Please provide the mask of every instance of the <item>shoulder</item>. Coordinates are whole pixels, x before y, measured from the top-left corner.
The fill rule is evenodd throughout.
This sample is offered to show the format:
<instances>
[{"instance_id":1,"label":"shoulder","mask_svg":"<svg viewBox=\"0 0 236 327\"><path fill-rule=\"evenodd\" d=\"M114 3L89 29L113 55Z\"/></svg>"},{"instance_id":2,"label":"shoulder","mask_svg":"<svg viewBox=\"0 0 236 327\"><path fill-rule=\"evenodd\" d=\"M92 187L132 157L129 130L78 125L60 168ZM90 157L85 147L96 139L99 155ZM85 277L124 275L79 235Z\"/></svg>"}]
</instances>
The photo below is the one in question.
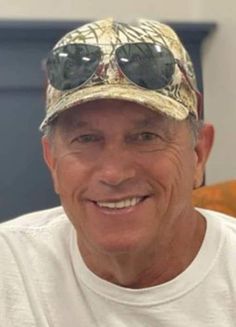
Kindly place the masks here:
<instances>
[{"instance_id":1,"label":"shoulder","mask_svg":"<svg viewBox=\"0 0 236 327\"><path fill-rule=\"evenodd\" d=\"M21 253L30 251L30 249L34 248L38 248L42 246L51 247L56 243L62 242L66 240L71 229L71 224L68 219L62 207L57 207L50 209L44 210L26 214L16 218L0 224L0 245L1 249L6 248L13 250L14 247L17 252L17 249L21 249Z\"/></svg>"},{"instance_id":2,"label":"shoulder","mask_svg":"<svg viewBox=\"0 0 236 327\"><path fill-rule=\"evenodd\" d=\"M70 261L69 251L70 247L70 238L73 227L61 207L56 208L30 213L0 224L0 291L1 297L4 301L3 305L0 304L0 310L6 310L6 315L16 316L23 313L29 316L31 309L29 306L29 297L31 302L36 301L38 295L37 292L45 285L51 285L58 274L62 280L66 269L69 265ZM21 310L20 314L17 310ZM23 311L20 309L24 307Z\"/></svg>"},{"instance_id":3,"label":"shoulder","mask_svg":"<svg viewBox=\"0 0 236 327\"><path fill-rule=\"evenodd\" d=\"M28 267L27 270L31 270L33 265L38 267L46 261L48 269L52 262L59 261L67 257L70 241L70 237L73 230L72 225L66 215L62 207L56 207L56 208L30 213L19 217L4 223L0 224L0 273L7 269L7 271L18 271L18 269L22 270L22 267Z\"/></svg>"},{"instance_id":4,"label":"shoulder","mask_svg":"<svg viewBox=\"0 0 236 327\"><path fill-rule=\"evenodd\" d=\"M205 218L207 222L207 229L205 239L203 245L203 253L204 259L209 267L209 273L208 286L211 285L212 289L219 293L219 290L228 297L230 302L235 301L236 287L236 282L235 278L236 274L236 218L219 212L203 209L197 209Z\"/></svg>"},{"instance_id":5,"label":"shoulder","mask_svg":"<svg viewBox=\"0 0 236 327\"><path fill-rule=\"evenodd\" d=\"M215 225L221 225L225 228L229 230L233 230L231 231L236 233L236 218L232 216L216 211L211 210L207 209L197 208L195 209L202 214L205 218L207 222L207 223L214 222Z\"/></svg>"},{"instance_id":6,"label":"shoulder","mask_svg":"<svg viewBox=\"0 0 236 327\"><path fill-rule=\"evenodd\" d=\"M23 215L2 223L0 225L0 232L15 230L19 230L17 231L24 230L22 231L37 229L48 228L52 225L58 224L62 223L67 220L65 213L62 207L57 207L49 209L34 212L25 214Z\"/></svg>"},{"instance_id":7,"label":"shoulder","mask_svg":"<svg viewBox=\"0 0 236 327\"><path fill-rule=\"evenodd\" d=\"M236 274L236 218L222 213L206 209L200 209L196 209L205 217L207 224L207 231L206 235L208 235L207 240L208 248L210 243L209 240L213 243L212 246L216 245L219 255L220 253L222 262L228 258L231 266L233 265L235 269ZM222 261L222 256L224 257Z\"/></svg>"}]
</instances>

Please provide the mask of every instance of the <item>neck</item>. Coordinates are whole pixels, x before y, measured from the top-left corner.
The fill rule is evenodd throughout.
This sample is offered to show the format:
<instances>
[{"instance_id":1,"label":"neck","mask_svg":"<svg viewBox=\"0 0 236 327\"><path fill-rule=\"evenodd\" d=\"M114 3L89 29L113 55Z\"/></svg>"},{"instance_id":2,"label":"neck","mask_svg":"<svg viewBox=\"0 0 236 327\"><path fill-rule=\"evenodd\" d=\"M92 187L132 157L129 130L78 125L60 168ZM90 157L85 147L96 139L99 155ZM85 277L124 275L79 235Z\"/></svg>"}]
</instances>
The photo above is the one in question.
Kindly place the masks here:
<instances>
[{"instance_id":1,"label":"neck","mask_svg":"<svg viewBox=\"0 0 236 327\"><path fill-rule=\"evenodd\" d=\"M143 251L138 251L134 253L109 254L99 253L95 253L78 242L81 254L88 268L101 278L113 283L121 286L135 289L149 287L161 284L170 281L180 274L189 266L196 256L202 244L206 228L205 220L198 212L194 211L192 217L188 217L188 225L185 221L184 227L179 224L174 231L172 237L167 237L163 233L161 239L156 241L155 245L151 246Z\"/></svg>"}]
</instances>

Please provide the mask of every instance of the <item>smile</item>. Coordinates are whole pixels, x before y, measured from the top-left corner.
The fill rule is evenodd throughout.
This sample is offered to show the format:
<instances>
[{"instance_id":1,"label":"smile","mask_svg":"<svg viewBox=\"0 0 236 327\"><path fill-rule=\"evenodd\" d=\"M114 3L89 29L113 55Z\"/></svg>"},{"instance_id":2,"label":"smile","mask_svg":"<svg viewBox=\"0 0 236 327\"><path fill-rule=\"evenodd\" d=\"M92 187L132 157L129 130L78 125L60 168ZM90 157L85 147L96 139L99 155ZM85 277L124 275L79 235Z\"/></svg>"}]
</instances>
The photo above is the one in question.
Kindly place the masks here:
<instances>
[{"instance_id":1,"label":"smile","mask_svg":"<svg viewBox=\"0 0 236 327\"><path fill-rule=\"evenodd\" d=\"M133 207L139 203L145 198L143 197L131 197L133 198L128 198L123 200L117 201L99 201L95 203L100 207L112 209L121 209L126 208Z\"/></svg>"}]
</instances>

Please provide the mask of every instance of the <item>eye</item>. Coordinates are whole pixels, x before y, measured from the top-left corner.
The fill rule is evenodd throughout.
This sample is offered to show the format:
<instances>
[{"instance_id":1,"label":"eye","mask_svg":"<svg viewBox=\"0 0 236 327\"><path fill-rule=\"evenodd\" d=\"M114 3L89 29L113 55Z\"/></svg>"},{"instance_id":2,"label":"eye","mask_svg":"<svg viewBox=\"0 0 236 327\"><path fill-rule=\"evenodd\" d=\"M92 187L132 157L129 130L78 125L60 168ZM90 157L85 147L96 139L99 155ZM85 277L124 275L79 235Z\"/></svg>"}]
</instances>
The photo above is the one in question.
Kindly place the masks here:
<instances>
[{"instance_id":1,"label":"eye","mask_svg":"<svg viewBox=\"0 0 236 327\"><path fill-rule=\"evenodd\" d=\"M156 141L160 138L160 136L154 133L150 132L139 132L141 133L137 133L130 135L129 134L128 140L131 142L139 143L146 142L152 142L152 143Z\"/></svg>"},{"instance_id":2,"label":"eye","mask_svg":"<svg viewBox=\"0 0 236 327\"><path fill-rule=\"evenodd\" d=\"M149 141L156 140L158 137L159 136L153 133L147 132L142 132L144 133L140 133L138 136L138 140L143 141Z\"/></svg>"},{"instance_id":3,"label":"eye","mask_svg":"<svg viewBox=\"0 0 236 327\"><path fill-rule=\"evenodd\" d=\"M85 144L90 143L97 142L101 140L101 137L99 135L93 134L84 134L80 135L73 139L72 142L73 143L77 142L78 143Z\"/></svg>"}]
</instances>

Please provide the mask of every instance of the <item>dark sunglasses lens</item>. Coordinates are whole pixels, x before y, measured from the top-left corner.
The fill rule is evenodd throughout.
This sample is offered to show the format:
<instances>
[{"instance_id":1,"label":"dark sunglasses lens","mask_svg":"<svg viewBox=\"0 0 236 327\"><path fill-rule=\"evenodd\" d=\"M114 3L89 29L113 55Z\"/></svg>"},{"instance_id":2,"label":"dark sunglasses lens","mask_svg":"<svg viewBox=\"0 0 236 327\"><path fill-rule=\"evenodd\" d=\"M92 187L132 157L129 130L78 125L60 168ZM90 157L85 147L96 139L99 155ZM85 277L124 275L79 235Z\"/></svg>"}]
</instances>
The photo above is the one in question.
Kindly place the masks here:
<instances>
[{"instance_id":1,"label":"dark sunglasses lens","mask_svg":"<svg viewBox=\"0 0 236 327\"><path fill-rule=\"evenodd\" d=\"M137 43L133 44L127 44L123 45L116 50L116 56L119 67L129 80L142 87L149 89L155 90L160 89L168 85L171 80L174 73L175 65L175 61L173 56L171 52L166 48L160 45L155 44L143 43Z\"/></svg>"},{"instance_id":2,"label":"dark sunglasses lens","mask_svg":"<svg viewBox=\"0 0 236 327\"><path fill-rule=\"evenodd\" d=\"M96 71L100 61L101 57L101 51L99 47L91 45L81 44L71 44L69 45L63 46L56 49L51 52L47 61L47 69L48 77L50 82L56 89L63 90L67 90L75 88L81 85L90 79Z\"/></svg>"}]
</instances>

